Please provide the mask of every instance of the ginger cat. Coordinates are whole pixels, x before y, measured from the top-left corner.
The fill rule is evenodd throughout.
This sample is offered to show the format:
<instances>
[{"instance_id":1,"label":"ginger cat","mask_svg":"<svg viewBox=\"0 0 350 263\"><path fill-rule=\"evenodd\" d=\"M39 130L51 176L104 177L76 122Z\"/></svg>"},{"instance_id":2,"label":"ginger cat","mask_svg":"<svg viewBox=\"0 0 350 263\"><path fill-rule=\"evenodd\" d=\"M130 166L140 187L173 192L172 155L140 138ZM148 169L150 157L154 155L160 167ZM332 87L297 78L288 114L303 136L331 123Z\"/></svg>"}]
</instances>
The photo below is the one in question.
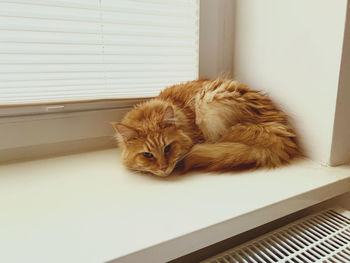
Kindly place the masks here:
<instances>
[{"instance_id":1,"label":"ginger cat","mask_svg":"<svg viewBox=\"0 0 350 263\"><path fill-rule=\"evenodd\" d=\"M150 173L162 177L167 176L172 172L176 165L183 161L185 171L192 169L203 169L207 171L225 171L247 166L254 167L276 167L288 162L299 153L294 130L288 122L286 114L279 110L267 96L257 91L252 90L234 80L224 79L217 79L213 80L200 80L192 81L166 88L155 98L137 105L125 116L121 123L112 123L116 131L117 142L122 151L122 160L124 165L133 170Z\"/></svg>"}]
</instances>

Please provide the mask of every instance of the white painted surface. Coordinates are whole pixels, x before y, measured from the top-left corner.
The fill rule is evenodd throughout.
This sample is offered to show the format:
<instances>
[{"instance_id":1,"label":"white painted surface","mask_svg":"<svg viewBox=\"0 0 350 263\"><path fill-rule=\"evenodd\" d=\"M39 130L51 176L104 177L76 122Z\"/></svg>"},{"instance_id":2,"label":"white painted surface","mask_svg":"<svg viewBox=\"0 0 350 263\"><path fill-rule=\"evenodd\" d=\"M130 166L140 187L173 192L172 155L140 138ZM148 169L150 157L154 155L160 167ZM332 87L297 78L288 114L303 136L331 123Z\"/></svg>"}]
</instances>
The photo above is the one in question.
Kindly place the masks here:
<instances>
[{"instance_id":1,"label":"white painted surface","mask_svg":"<svg viewBox=\"0 0 350 263\"><path fill-rule=\"evenodd\" d=\"M234 30L234 1L230 0L222 0L218 1L208 0L200 0L200 23L199 46L199 78L215 78L220 75L224 75L228 77L232 77L232 66L234 38L233 32Z\"/></svg>"},{"instance_id":2,"label":"white painted surface","mask_svg":"<svg viewBox=\"0 0 350 263\"><path fill-rule=\"evenodd\" d=\"M40 115L16 117L6 117L0 118L0 150L13 148L48 144L72 141L89 138L96 138L106 136L111 136L114 134L114 130L110 123L112 121L120 120L130 108L117 109L64 113L60 113L48 115Z\"/></svg>"},{"instance_id":3,"label":"white painted surface","mask_svg":"<svg viewBox=\"0 0 350 263\"><path fill-rule=\"evenodd\" d=\"M233 174L191 174L163 179L129 173L120 164L118 150L114 149L0 166L0 262L76 262L100 262L117 259L113 262L134 262L152 263L163 262L183 255L298 210L341 194L350 190L350 167L324 167L312 161L301 161L281 169L244 172Z\"/></svg>"},{"instance_id":4,"label":"white painted surface","mask_svg":"<svg viewBox=\"0 0 350 263\"><path fill-rule=\"evenodd\" d=\"M344 163L350 163L350 95L350 2L348 2L347 13L347 18L345 31L344 38L343 50L340 74L339 79L339 86L337 98L336 113L333 130L333 138L331 151L330 164L332 165L336 165Z\"/></svg>"},{"instance_id":5,"label":"white painted surface","mask_svg":"<svg viewBox=\"0 0 350 263\"><path fill-rule=\"evenodd\" d=\"M270 0L236 0L234 67L234 74L237 79L255 89L267 91L291 116L294 120L296 127L309 156L315 160L325 163L329 163L330 157L337 91L342 52L347 2L346 0L311 0L307 1L301 0L288 1Z\"/></svg>"}]
</instances>

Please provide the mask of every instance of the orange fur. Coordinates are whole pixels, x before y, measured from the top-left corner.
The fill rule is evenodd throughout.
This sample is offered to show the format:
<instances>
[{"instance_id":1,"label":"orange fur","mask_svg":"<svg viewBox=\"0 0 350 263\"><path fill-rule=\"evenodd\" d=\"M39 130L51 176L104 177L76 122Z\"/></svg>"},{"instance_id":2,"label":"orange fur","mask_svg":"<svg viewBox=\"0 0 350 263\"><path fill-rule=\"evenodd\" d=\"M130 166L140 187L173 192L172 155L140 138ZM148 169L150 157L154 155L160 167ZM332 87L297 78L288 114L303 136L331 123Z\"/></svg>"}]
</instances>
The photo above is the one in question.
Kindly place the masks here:
<instances>
[{"instance_id":1,"label":"orange fur","mask_svg":"<svg viewBox=\"0 0 350 263\"><path fill-rule=\"evenodd\" d=\"M286 114L279 110L267 96L257 91L251 90L235 81L226 79L217 79L213 80L202 80L192 81L170 87L164 90L155 98L137 105L124 118L121 123L113 123L117 133L117 141L122 150L122 161L128 168L161 176L168 176L180 161L184 160L185 170L201 168L210 171L224 171L243 166L266 167L276 167L288 162L299 154L295 131L288 122ZM143 156L145 152L152 154L151 158Z\"/></svg>"}]
</instances>

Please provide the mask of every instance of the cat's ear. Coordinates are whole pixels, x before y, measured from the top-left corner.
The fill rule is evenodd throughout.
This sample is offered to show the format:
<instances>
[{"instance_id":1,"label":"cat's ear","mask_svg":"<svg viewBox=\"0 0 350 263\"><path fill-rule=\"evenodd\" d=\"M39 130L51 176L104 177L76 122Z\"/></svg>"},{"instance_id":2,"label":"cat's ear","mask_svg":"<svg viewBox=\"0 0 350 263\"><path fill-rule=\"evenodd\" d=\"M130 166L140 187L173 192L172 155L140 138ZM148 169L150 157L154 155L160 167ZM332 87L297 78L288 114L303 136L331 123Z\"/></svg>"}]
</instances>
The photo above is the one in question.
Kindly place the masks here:
<instances>
[{"instance_id":1,"label":"cat's ear","mask_svg":"<svg viewBox=\"0 0 350 263\"><path fill-rule=\"evenodd\" d=\"M173 107L169 106L166 109L164 114L163 117L162 121L165 126L168 126L175 125L175 119Z\"/></svg>"},{"instance_id":2,"label":"cat's ear","mask_svg":"<svg viewBox=\"0 0 350 263\"><path fill-rule=\"evenodd\" d=\"M123 140L126 141L130 140L136 137L137 137L137 131L133 128L123 124L116 122L111 122L111 123L118 135L120 135Z\"/></svg>"}]
</instances>

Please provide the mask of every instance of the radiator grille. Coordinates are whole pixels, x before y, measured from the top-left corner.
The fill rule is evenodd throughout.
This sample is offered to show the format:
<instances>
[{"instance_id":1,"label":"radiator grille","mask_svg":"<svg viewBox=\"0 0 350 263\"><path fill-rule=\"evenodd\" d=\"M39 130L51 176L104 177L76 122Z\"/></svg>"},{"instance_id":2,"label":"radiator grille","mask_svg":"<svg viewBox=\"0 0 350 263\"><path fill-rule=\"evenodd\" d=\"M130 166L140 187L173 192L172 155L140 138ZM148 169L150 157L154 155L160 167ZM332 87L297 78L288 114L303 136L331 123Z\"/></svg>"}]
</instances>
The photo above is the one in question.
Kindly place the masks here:
<instances>
[{"instance_id":1,"label":"radiator grille","mask_svg":"<svg viewBox=\"0 0 350 263\"><path fill-rule=\"evenodd\" d=\"M350 212L339 209L330 209L313 215L306 217L246 243L235 248L226 251L216 256L203 261L202 263L270 263L276 262L295 263L321 262L334 263L350 263Z\"/></svg>"}]
</instances>

